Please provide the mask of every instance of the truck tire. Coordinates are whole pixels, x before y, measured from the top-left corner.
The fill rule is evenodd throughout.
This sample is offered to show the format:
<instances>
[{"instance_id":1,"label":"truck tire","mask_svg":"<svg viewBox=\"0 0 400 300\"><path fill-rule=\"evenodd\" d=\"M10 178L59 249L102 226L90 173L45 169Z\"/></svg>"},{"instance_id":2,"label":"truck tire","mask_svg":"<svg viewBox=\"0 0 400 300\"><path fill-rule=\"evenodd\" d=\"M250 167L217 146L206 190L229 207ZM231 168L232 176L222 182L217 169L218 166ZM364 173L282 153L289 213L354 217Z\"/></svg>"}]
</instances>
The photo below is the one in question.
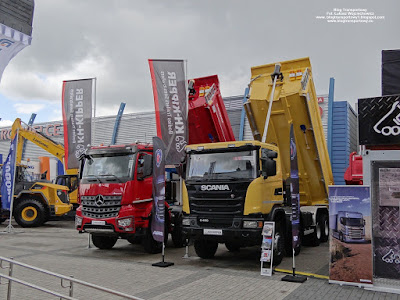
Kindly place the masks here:
<instances>
[{"instance_id":1,"label":"truck tire","mask_svg":"<svg viewBox=\"0 0 400 300\"><path fill-rule=\"evenodd\" d=\"M19 201L14 210L13 214L16 222L22 227L37 227L43 225L45 220L46 214L46 209L44 205L38 200L34 199L26 199Z\"/></svg>"},{"instance_id":2,"label":"truck tire","mask_svg":"<svg viewBox=\"0 0 400 300\"><path fill-rule=\"evenodd\" d=\"M275 223L275 231L274 244L273 265L275 266L279 265L282 261L284 256L285 256L285 244L284 225L284 221L280 219L278 219Z\"/></svg>"},{"instance_id":3,"label":"truck tire","mask_svg":"<svg viewBox=\"0 0 400 300\"><path fill-rule=\"evenodd\" d=\"M209 259L214 257L218 247L218 243L213 241L201 240L195 240L194 242L194 246L196 254L201 258L205 259Z\"/></svg>"},{"instance_id":4,"label":"truck tire","mask_svg":"<svg viewBox=\"0 0 400 300\"><path fill-rule=\"evenodd\" d=\"M319 246L320 242L320 238L318 238L318 235L317 230L319 230L317 226L314 228L314 232L308 235L307 236L307 245L314 247L315 247Z\"/></svg>"},{"instance_id":5,"label":"truck tire","mask_svg":"<svg viewBox=\"0 0 400 300\"><path fill-rule=\"evenodd\" d=\"M240 245L239 243L231 242L226 242L225 245L229 252L238 252L240 249Z\"/></svg>"},{"instance_id":6,"label":"truck tire","mask_svg":"<svg viewBox=\"0 0 400 300\"><path fill-rule=\"evenodd\" d=\"M96 235L92 235L92 241L95 246L100 249L111 249L116 243L118 239L118 237L106 236Z\"/></svg>"},{"instance_id":7,"label":"truck tire","mask_svg":"<svg viewBox=\"0 0 400 300\"><path fill-rule=\"evenodd\" d=\"M172 240L175 248L180 248L184 246L185 244L185 238L182 231L182 215L174 220L174 225L173 229L171 233Z\"/></svg>"},{"instance_id":8,"label":"truck tire","mask_svg":"<svg viewBox=\"0 0 400 300\"><path fill-rule=\"evenodd\" d=\"M320 236L320 241L321 243L326 242L328 241L329 235L329 227L328 216L325 214L321 214L318 219L317 222L317 226L319 226L321 235Z\"/></svg>"},{"instance_id":9,"label":"truck tire","mask_svg":"<svg viewBox=\"0 0 400 300\"><path fill-rule=\"evenodd\" d=\"M142 237L134 235L133 236L129 236L127 239L129 243L134 244L140 244L142 241Z\"/></svg>"},{"instance_id":10,"label":"truck tire","mask_svg":"<svg viewBox=\"0 0 400 300\"><path fill-rule=\"evenodd\" d=\"M151 221L149 222L149 226L146 230L145 236L144 236L142 240L142 244L144 248L145 251L150 254L154 254L161 253L162 249L162 243L155 240L154 239L152 235L151 228ZM150 215L150 221L152 217Z\"/></svg>"}]
</instances>

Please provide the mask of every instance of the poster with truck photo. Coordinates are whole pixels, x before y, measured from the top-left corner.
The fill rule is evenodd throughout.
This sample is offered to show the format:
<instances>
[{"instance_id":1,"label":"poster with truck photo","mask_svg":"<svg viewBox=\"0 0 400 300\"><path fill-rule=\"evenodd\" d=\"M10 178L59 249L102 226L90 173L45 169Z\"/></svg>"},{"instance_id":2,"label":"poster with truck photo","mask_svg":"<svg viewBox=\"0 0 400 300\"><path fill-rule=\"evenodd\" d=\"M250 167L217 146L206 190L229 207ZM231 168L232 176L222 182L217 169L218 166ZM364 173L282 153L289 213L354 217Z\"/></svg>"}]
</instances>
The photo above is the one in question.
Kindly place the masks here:
<instances>
[{"instance_id":1,"label":"poster with truck photo","mask_svg":"<svg viewBox=\"0 0 400 300\"><path fill-rule=\"evenodd\" d=\"M368 186L329 186L329 210L330 244L330 259L329 280L332 281L344 282L349 284L366 285L372 284L373 271L372 256L371 234L372 230L371 219L371 212L370 189Z\"/></svg>"}]
</instances>

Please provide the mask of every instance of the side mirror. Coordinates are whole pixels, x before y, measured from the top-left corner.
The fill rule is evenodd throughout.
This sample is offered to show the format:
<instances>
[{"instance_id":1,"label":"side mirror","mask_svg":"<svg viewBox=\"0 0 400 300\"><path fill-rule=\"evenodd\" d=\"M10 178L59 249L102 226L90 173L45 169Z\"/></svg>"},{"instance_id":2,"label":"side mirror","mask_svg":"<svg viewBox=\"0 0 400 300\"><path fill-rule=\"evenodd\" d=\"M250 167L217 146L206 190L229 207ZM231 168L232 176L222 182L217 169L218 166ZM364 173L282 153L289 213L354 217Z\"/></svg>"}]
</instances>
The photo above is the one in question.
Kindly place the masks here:
<instances>
[{"instance_id":1,"label":"side mirror","mask_svg":"<svg viewBox=\"0 0 400 300\"><path fill-rule=\"evenodd\" d=\"M272 159L262 159L262 174L264 177L264 179L268 178L270 176L275 176L277 171L276 170L276 161Z\"/></svg>"},{"instance_id":2,"label":"side mirror","mask_svg":"<svg viewBox=\"0 0 400 300\"><path fill-rule=\"evenodd\" d=\"M364 218L363 220L363 224L365 227L366 222Z\"/></svg>"},{"instance_id":3,"label":"side mirror","mask_svg":"<svg viewBox=\"0 0 400 300\"><path fill-rule=\"evenodd\" d=\"M340 223L343 225L345 225L344 222L344 218L342 216L340 219Z\"/></svg>"},{"instance_id":4,"label":"side mirror","mask_svg":"<svg viewBox=\"0 0 400 300\"><path fill-rule=\"evenodd\" d=\"M147 177L151 175L152 175L152 158L154 158L150 155L146 155L142 158L144 158L143 171L143 178Z\"/></svg>"}]
</instances>

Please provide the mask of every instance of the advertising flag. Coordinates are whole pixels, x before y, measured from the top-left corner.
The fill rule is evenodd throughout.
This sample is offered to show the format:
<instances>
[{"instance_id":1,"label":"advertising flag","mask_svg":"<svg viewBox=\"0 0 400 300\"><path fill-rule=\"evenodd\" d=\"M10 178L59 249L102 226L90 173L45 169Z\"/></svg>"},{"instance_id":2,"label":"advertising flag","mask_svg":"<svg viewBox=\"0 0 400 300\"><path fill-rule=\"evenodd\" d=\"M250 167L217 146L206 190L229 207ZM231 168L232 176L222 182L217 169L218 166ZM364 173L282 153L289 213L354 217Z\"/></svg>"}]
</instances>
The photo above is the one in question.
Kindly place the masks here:
<instances>
[{"instance_id":1,"label":"advertising flag","mask_svg":"<svg viewBox=\"0 0 400 300\"><path fill-rule=\"evenodd\" d=\"M17 134L11 142L9 153L5 162L3 165L2 171L1 190L2 208L6 210L10 210L12 205L13 197L13 191L15 167L16 162L17 144L18 136Z\"/></svg>"},{"instance_id":2,"label":"advertising flag","mask_svg":"<svg viewBox=\"0 0 400 300\"><path fill-rule=\"evenodd\" d=\"M78 168L79 166L78 158L83 154L91 143L92 104L94 95L93 88L95 79L83 79L81 80L63 81L62 98L63 126L64 130L65 164L66 169Z\"/></svg>"},{"instance_id":3,"label":"advertising flag","mask_svg":"<svg viewBox=\"0 0 400 300\"><path fill-rule=\"evenodd\" d=\"M300 230L300 212L299 179L298 172L297 151L296 144L294 135L293 124L291 124L290 135L290 164L291 168L290 173L290 188L291 194L292 216L292 245L293 249L294 249L300 246L299 234Z\"/></svg>"},{"instance_id":4,"label":"advertising flag","mask_svg":"<svg viewBox=\"0 0 400 300\"><path fill-rule=\"evenodd\" d=\"M149 59L149 63L153 89L156 116L157 134L164 142L166 147L166 164L181 164L181 159L184 155L184 149L188 142L187 109L187 100L186 83L183 60L155 60Z\"/></svg>"},{"instance_id":5,"label":"advertising flag","mask_svg":"<svg viewBox=\"0 0 400 300\"><path fill-rule=\"evenodd\" d=\"M153 196L154 200L152 218L151 229L154 240L161 242L165 241L164 240L164 233L165 211L165 149L163 141L158 137L153 137Z\"/></svg>"},{"instance_id":6,"label":"advertising flag","mask_svg":"<svg viewBox=\"0 0 400 300\"><path fill-rule=\"evenodd\" d=\"M0 24L0 82L3 73L8 64L11 60L13 58L22 50L27 46L31 44L31 40L32 40L31 36L27 35L9 27L3 24Z\"/></svg>"}]
</instances>

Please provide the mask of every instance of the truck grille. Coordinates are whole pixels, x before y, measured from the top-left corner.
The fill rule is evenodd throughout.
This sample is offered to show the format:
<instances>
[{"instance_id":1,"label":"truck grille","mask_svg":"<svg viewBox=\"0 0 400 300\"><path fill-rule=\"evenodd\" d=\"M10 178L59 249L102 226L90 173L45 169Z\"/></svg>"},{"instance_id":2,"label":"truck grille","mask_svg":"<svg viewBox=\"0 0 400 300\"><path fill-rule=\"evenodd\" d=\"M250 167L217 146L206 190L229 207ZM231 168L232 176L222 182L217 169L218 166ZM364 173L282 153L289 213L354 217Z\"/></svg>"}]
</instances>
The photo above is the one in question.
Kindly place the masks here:
<instances>
[{"instance_id":1,"label":"truck grille","mask_svg":"<svg viewBox=\"0 0 400 300\"><path fill-rule=\"evenodd\" d=\"M203 214L210 215L231 215L233 216L242 215L243 211L244 200L243 197L239 197L232 199L215 199L191 197L190 202L190 210L192 214L196 214L203 215Z\"/></svg>"},{"instance_id":2,"label":"truck grille","mask_svg":"<svg viewBox=\"0 0 400 300\"><path fill-rule=\"evenodd\" d=\"M363 230L361 229L349 229L349 235L351 239L361 239L364 237L362 236Z\"/></svg>"},{"instance_id":3,"label":"truck grille","mask_svg":"<svg viewBox=\"0 0 400 300\"><path fill-rule=\"evenodd\" d=\"M83 216L97 219L104 218L111 218L117 216L121 207L122 196L109 196L97 195L95 196L81 196L82 212Z\"/></svg>"},{"instance_id":4,"label":"truck grille","mask_svg":"<svg viewBox=\"0 0 400 300\"><path fill-rule=\"evenodd\" d=\"M190 213L195 215L211 217L232 218L236 216L242 216L244 209L244 201L247 189L250 183L251 182L236 182L234 183L229 183L229 190L221 191L203 191L201 188L202 184L187 184L187 188L189 199ZM232 224L232 220L231 218L230 224ZM218 185L220 183L214 183Z\"/></svg>"}]
</instances>

